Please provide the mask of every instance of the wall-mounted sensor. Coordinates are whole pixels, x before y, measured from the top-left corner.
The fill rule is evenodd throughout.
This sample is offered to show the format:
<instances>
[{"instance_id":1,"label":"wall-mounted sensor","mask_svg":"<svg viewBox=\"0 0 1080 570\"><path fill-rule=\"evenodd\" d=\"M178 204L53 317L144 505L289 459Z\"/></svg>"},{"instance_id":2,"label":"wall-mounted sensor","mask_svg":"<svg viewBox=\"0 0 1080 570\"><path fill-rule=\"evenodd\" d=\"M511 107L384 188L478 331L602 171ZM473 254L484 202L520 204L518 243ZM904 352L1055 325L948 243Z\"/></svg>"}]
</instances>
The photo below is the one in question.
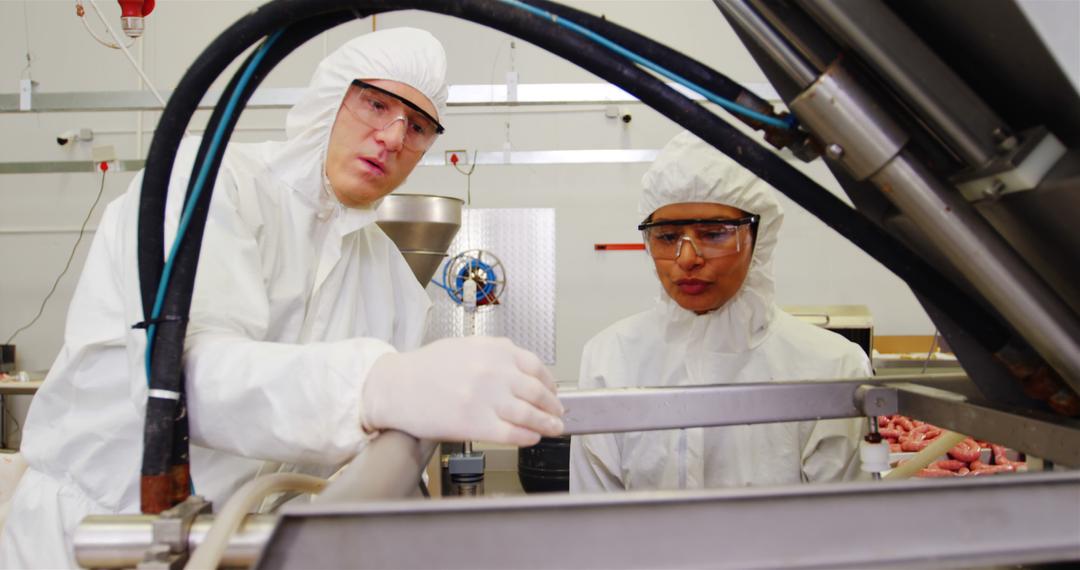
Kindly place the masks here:
<instances>
[{"instance_id":1,"label":"wall-mounted sensor","mask_svg":"<svg viewBox=\"0 0 1080 570\"><path fill-rule=\"evenodd\" d=\"M68 130L58 134L56 137L57 144L61 146L65 146L77 141L89 141L93 140L93 133L92 129L85 128L77 130Z\"/></svg>"},{"instance_id":2,"label":"wall-mounted sensor","mask_svg":"<svg viewBox=\"0 0 1080 570\"><path fill-rule=\"evenodd\" d=\"M616 105L609 105L605 107L604 113L607 118L620 120L625 124L632 122L632 115Z\"/></svg>"}]
</instances>

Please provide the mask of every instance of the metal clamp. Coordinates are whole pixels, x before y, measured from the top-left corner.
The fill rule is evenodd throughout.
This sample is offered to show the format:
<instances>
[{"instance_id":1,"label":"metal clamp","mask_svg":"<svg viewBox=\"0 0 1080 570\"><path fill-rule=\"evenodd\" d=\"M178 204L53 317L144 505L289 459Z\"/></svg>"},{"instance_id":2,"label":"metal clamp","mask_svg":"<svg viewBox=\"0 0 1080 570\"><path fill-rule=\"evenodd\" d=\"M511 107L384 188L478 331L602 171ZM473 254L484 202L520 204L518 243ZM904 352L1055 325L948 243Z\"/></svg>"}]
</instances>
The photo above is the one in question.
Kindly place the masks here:
<instances>
[{"instance_id":1,"label":"metal clamp","mask_svg":"<svg viewBox=\"0 0 1080 570\"><path fill-rule=\"evenodd\" d=\"M855 390L855 406L867 416L893 415L898 413L898 397L896 388L871 385L862 385Z\"/></svg>"},{"instance_id":2,"label":"metal clamp","mask_svg":"<svg viewBox=\"0 0 1080 570\"><path fill-rule=\"evenodd\" d=\"M995 199L1009 193L1033 189L1038 186L1067 150L1061 141L1044 127L1040 126L1022 133L1018 142L1016 137L1008 137L1014 144L982 168L970 170L959 174L951 179L966 200L973 202L988 198Z\"/></svg>"},{"instance_id":3,"label":"metal clamp","mask_svg":"<svg viewBox=\"0 0 1080 570\"><path fill-rule=\"evenodd\" d=\"M865 180L877 172L894 158L908 141L908 135L878 102L881 98L875 98L859 81L843 60L837 60L813 84L791 101L790 107L802 124L819 137L828 157L841 163L856 180Z\"/></svg>"},{"instance_id":4,"label":"metal clamp","mask_svg":"<svg viewBox=\"0 0 1080 570\"><path fill-rule=\"evenodd\" d=\"M181 503L161 513L152 525L153 542L147 550L143 560L136 567L140 570L177 570L183 567L189 557L189 535L191 527L196 517L201 514L209 514L212 509L211 503L197 495L192 495Z\"/></svg>"},{"instance_id":5,"label":"metal clamp","mask_svg":"<svg viewBox=\"0 0 1080 570\"><path fill-rule=\"evenodd\" d=\"M467 449L465 453L455 453L450 455L448 459L448 474L450 483L449 488L450 495L466 496L471 495L482 495L484 491L485 456L483 452L472 452Z\"/></svg>"}]
</instances>

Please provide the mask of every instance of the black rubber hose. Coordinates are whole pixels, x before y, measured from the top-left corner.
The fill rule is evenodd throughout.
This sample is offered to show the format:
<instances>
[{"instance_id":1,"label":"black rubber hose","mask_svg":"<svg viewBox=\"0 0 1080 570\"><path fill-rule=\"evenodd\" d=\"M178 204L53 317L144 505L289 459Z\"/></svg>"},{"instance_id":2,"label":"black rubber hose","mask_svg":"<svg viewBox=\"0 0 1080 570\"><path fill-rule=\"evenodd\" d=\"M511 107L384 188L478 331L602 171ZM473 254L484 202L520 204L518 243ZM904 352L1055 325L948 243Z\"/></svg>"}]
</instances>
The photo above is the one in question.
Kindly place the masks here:
<instances>
[{"instance_id":1,"label":"black rubber hose","mask_svg":"<svg viewBox=\"0 0 1080 570\"><path fill-rule=\"evenodd\" d=\"M189 311L200 248L187 245L201 243L215 181L224 153L207 156L212 136L205 136L202 141L192 171L198 172L205 160L211 160L209 174L174 262L174 270L162 305L161 316L170 318L158 323L151 363L151 388L184 393L182 366L183 339L186 333L186 317ZM147 408L142 475L157 476L170 473L174 467L188 464L188 442L187 415L182 396L180 401L155 398L149 399ZM297 47L325 29L354 18L348 11L309 19L293 26L284 32L267 52L240 96L238 107L225 127L221 148L225 148L240 115L240 110L272 68ZM253 52L226 88L207 125L206 133L214 133L220 124L227 101L235 91L241 74L255 56ZM190 179L185 201L189 201L196 179L194 175Z\"/></svg>"},{"instance_id":2,"label":"black rubber hose","mask_svg":"<svg viewBox=\"0 0 1080 570\"><path fill-rule=\"evenodd\" d=\"M548 0L522 0L523 2L545 10L584 27L647 59L660 63L666 68L728 100L734 101L744 94L751 97L763 104L768 105L766 101L725 75L686 55L647 37L597 16Z\"/></svg>"},{"instance_id":3,"label":"black rubber hose","mask_svg":"<svg viewBox=\"0 0 1080 570\"><path fill-rule=\"evenodd\" d=\"M183 339L186 333L186 317L190 305L191 291L188 282L193 283L195 270L201 248L185 247L191 243L201 243L211 192L204 192L196 206L196 211L177 251L173 274L162 303L161 316L180 319L162 321L156 326L151 362L150 388L176 392L182 395L186 392L181 363L183 343L177 343L176 338ZM152 476L168 474L172 466L186 464L188 455L186 410L182 397L178 401L150 397L146 415L142 475ZM195 173L201 169L207 151L213 136L203 136L184 200L189 202L196 179ZM215 107L206 127L206 133L214 133L220 123L225 105L222 103ZM212 163L206 186L213 185L223 153L209 157ZM236 73L223 92L221 102L228 101L236 89L241 73ZM268 70L255 70L250 83L256 83ZM238 119L239 113L234 113L228 126L230 131ZM249 87L240 98L245 101L255 89ZM253 52L239 69L246 69L254 57ZM178 305L177 299L186 296Z\"/></svg>"},{"instance_id":4,"label":"black rubber hose","mask_svg":"<svg viewBox=\"0 0 1080 570\"><path fill-rule=\"evenodd\" d=\"M200 200L197 211L177 251L173 276L167 289L161 311L161 316L177 318L181 320L162 320L155 328L149 383L149 389L179 393L178 399L149 398L147 403L141 475L149 477L169 476L174 466L187 464L189 455L185 386L181 363L183 346L176 338L184 339L187 310L178 313L171 302L179 295L188 294L187 304L190 304L190 291L184 284L194 272L200 248L185 247L186 244L201 242L209 202ZM158 512L174 502L170 491L167 497L143 496L143 512ZM206 132L213 133L220 122L225 104L216 106L207 125ZM212 137L207 135L202 141L192 172L198 172ZM235 91L240 77L238 72L223 91L221 101L227 101ZM196 177L192 174L184 202L189 201ZM251 54L240 68L246 70L255 54ZM158 488L171 489L170 483L159 483ZM216 170L207 180L211 183L216 176ZM218 153L215 166L219 165L222 154ZM253 80L261 75L256 70Z\"/></svg>"}]
</instances>

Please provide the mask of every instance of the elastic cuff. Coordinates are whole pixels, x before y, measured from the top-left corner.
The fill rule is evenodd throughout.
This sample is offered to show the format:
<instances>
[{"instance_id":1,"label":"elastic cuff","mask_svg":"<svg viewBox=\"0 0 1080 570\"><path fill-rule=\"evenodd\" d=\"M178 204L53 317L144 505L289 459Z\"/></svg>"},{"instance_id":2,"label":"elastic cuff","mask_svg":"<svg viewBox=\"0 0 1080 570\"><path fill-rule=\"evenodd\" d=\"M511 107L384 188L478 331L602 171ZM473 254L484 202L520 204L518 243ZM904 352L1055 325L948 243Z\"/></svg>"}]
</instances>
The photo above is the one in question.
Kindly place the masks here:
<instances>
[{"instance_id":1,"label":"elastic cuff","mask_svg":"<svg viewBox=\"0 0 1080 570\"><path fill-rule=\"evenodd\" d=\"M359 399L357 408L358 416L358 426L365 442L369 441L377 437L381 430L375 427L371 419L375 414L373 407L374 401L371 394L367 392L372 373L379 360L387 355L396 353L394 347L387 343L379 341L377 346L369 347L363 363L363 368L359 372L362 380L359 386Z\"/></svg>"},{"instance_id":2,"label":"elastic cuff","mask_svg":"<svg viewBox=\"0 0 1080 570\"><path fill-rule=\"evenodd\" d=\"M366 426L362 421L361 426L361 432L365 443L369 442L377 438L383 431L379 429L371 429Z\"/></svg>"}]
</instances>

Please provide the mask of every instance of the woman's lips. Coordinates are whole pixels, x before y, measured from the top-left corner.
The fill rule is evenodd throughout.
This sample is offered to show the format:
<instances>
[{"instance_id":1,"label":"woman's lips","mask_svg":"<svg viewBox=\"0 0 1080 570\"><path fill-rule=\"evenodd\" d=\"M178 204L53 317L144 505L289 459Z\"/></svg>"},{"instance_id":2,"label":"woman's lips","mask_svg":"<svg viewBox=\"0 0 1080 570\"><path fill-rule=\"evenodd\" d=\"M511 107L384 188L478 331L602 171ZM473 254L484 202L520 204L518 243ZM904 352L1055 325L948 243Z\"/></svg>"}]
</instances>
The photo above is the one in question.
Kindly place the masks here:
<instances>
[{"instance_id":1,"label":"woman's lips","mask_svg":"<svg viewBox=\"0 0 1080 570\"><path fill-rule=\"evenodd\" d=\"M709 282L693 279L686 279L682 280L676 281L676 285L682 293L689 295L697 295L702 293L710 286Z\"/></svg>"}]
</instances>

